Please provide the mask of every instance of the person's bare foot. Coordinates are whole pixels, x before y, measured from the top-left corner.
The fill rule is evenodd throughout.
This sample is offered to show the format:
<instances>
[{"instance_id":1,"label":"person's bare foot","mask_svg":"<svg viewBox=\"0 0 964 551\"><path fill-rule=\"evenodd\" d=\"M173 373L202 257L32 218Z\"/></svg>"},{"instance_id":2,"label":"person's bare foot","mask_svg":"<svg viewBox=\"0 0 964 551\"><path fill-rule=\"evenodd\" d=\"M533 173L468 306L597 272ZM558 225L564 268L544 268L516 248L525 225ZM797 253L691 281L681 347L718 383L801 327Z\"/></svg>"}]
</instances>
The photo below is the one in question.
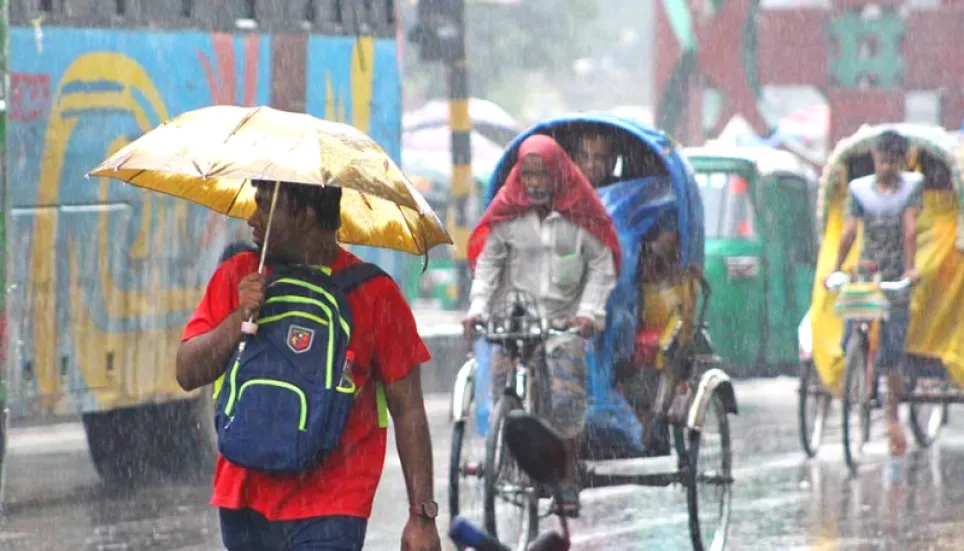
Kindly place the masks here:
<instances>
[{"instance_id":1,"label":"person's bare foot","mask_svg":"<svg viewBox=\"0 0 964 551\"><path fill-rule=\"evenodd\" d=\"M892 456L902 456L906 451L907 445L906 436L902 426L898 420L888 420L888 433L890 445L890 451Z\"/></svg>"}]
</instances>

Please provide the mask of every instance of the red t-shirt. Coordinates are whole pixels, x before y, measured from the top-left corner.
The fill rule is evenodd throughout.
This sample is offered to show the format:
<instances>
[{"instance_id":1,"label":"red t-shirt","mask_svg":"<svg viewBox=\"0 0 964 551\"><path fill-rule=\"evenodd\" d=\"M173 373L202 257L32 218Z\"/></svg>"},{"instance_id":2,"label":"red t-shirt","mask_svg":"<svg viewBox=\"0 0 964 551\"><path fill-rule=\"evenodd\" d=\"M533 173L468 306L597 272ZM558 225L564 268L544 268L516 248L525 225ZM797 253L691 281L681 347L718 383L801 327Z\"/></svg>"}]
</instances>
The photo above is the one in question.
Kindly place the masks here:
<instances>
[{"instance_id":1,"label":"red t-shirt","mask_svg":"<svg viewBox=\"0 0 964 551\"><path fill-rule=\"evenodd\" d=\"M215 472L212 505L230 509L251 508L273 521L337 515L369 518L384 461L387 436L386 429L379 427L373 376L386 385L404 378L416 366L429 360L431 356L418 334L413 314L395 282L386 277L376 277L356 288L348 297L353 319L353 325L349 348L355 355L352 377L360 389L339 446L317 469L305 474L282 476L252 471L230 463L219 455ZM205 295L183 333L182 342L214 329L238 307L238 283L246 275L257 271L258 257L253 253L241 253L220 265L209 282ZM335 272L361 260L343 250L332 267Z\"/></svg>"}]
</instances>

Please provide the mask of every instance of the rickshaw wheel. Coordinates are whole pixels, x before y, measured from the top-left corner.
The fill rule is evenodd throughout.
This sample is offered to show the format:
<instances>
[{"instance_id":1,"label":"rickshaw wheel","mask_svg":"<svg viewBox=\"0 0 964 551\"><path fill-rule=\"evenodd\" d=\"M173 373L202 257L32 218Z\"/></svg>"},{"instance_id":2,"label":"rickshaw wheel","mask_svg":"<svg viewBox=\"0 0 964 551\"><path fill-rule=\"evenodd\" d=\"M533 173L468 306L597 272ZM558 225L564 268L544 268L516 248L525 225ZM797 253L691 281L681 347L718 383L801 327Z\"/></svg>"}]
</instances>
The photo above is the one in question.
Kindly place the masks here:
<instances>
[{"instance_id":1,"label":"rickshaw wheel","mask_svg":"<svg viewBox=\"0 0 964 551\"><path fill-rule=\"evenodd\" d=\"M866 357L861 342L861 338L854 332L847 345L846 356L845 386L843 395L842 414L842 429L845 461L852 474L857 474L864 444L869 440L871 403L868 391L868 382Z\"/></svg>"},{"instance_id":2,"label":"rickshaw wheel","mask_svg":"<svg viewBox=\"0 0 964 551\"><path fill-rule=\"evenodd\" d=\"M821 444L830 402L831 396L822 386L812 360L801 361L800 370L800 385L798 393L798 414L800 441L803 449L809 458L815 457Z\"/></svg>"},{"instance_id":3,"label":"rickshaw wheel","mask_svg":"<svg viewBox=\"0 0 964 551\"><path fill-rule=\"evenodd\" d=\"M909 422L913 436L919 447L928 448L937 438L941 429L945 423L947 408L946 404L924 404L909 402ZM921 380L925 381L929 379L917 377L912 369L909 378L910 392L914 392ZM948 383L942 380L938 390L944 391L948 390Z\"/></svg>"},{"instance_id":4,"label":"rickshaw wheel","mask_svg":"<svg viewBox=\"0 0 964 551\"><path fill-rule=\"evenodd\" d=\"M514 541L516 549L525 550L528 544L538 536L539 512L539 491L516 464L504 443L503 434L504 422L509 412L523 407L518 399L510 396L502 396L494 409L486 439L486 450L484 474L484 528L490 535L505 542ZM498 529L499 519L496 508L497 497L502 497L503 509L507 506L518 508L520 524L516 533ZM500 486L508 485L512 491L511 501L500 495Z\"/></svg>"},{"instance_id":5,"label":"rickshaw wheel","mask_svg":"<svg viewBox=\"0 0 964 551\"><path fill-rule=\"evenodd\" d=\"M725 548L731 511L732 451L728 418L722 397L718 389L713 393L705 410L700 429L688 431L688 448L686 452L689 458L687 488L687 497L691 538L695 551L720 551ZM715 447L716 442L720 451L707 453ZM700 464L707 458L706 469ZM711 493L710 500L705 497L707 492Z\"/></svg>"},{"instance_id":6,"label":"rickshaw wheel","mask_svg":"<svg viewBox=\"0 0 964 551\"><path fill-rule=\"evenodd\" d=\"M485 440L475 431L476 423L474 413L475 403L472 399L462 418L453 422L449 470L449 498L450 520L460 515L477 524L483 521L483 515L481 507L484 490L483 476L485 471ZM472 392L472 384L468 381L466 392Z\"/></svg>"}]
</instances>

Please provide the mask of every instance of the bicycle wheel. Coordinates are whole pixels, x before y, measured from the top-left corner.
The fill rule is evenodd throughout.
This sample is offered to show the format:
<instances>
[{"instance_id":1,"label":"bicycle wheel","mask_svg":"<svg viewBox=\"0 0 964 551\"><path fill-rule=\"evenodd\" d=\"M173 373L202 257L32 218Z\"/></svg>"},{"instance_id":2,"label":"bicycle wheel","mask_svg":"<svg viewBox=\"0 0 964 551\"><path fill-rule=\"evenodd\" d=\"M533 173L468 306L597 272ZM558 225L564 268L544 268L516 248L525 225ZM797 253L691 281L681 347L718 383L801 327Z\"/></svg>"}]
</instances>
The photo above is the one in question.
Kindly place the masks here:
<instances>
[{"instance_id":1,"label":"bicycle wheel","mask_svg":"<svg viewBox=\"0 0 964 551\"><path fill-rule=\"evenodd\" d=\"M811 458L815 457L821 444L831 397L829 393L824 389L812 361L801 361L800 370L800 385L798 393L798 415L800 439L801 445L807 456Z\"/></svg>"},{"instance_id":2,"label":"bicycle wheel","mask_svg":"<svg viewBox=\"0 0 964 551\"><path fill-rule=\"evenodd\" d=\"M521 403L515 397L503 396L495 407L486 440L486 454L484 480L484 525L487 532L494 537L504 542L514 542L517 550L524 551L529 543L537 537L539 520L538 501L539 497L537 489L515 462L504 443L503 430L506 417L510 411L522 408ZM497 508L497 501L502 503Z\"/></svg>"},{"instance_id":3,"label":"bicycle wheel","mask_svg":"<svg viewBox=\"0 0 964 551\"><path fill-rule=\"evenodd\" d=\"M479 526L484 519L483 508L485 460L485 439L477 433L474 411L470 411L466 418L456 421L453 425L449 474L449 498L450 520L460 515Z\"/></svg>"},{"instance_id":4,"label":"bicycle wheel","mask_svg":"<svg viewBox=\"0 0 964 551\"><path fill-rule=\"evenodd\" d=\"M852 473L856 474L861 459L864 445L869 440L870 428L870 414L871 408L867 364L862 339L856 334L851 337L847 345L845 361L846 366L842 410L842 418L843 438L845 462Z\"/></svg>"},{"instance_id":5,"label":"bicycle wheel","mask_svg":"<svg viewBox=\"0 0 964 551\"><path fill-rule=\"evenodd\" d=\"M691 538L695 551L720 551L725 548L731 511L732 461L732 451L728 418L720 392L716 391L710 396L710 401L704 412L701 429L689 431L688 454L689 459L687 497Z\"/></svg>"},{"instance_id":6,"label":"bicycle wheel","mask_svg":"<svg viewBox=\"0 0 964 551\"><path fill-rule=\"evenodd\" d=\"M945 423L947 408L946 404L926 403L919 403L909 402L909 422L913 436L919 447L926 449L936 440L942 427ZM947 382L932 378L920 378L911 372L909 379L910 394L923 384L932 390L945 391L949 388Z\"/></svg>"}]
</instances>

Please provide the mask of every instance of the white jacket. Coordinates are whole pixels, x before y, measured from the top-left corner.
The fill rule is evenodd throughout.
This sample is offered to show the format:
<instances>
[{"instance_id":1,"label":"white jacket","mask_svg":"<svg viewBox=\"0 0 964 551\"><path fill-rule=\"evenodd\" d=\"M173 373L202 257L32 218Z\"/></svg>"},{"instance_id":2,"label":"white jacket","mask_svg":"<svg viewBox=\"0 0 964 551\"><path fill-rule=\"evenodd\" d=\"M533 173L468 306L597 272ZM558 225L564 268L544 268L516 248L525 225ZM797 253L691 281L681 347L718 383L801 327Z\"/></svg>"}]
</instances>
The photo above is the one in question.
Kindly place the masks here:
<instances>
[{"instance_id":1,"label":"white jacket","mask_svg":"<svg viewBox=\"0 0 964 551\"><path fill-rule=\"evenodd\" d=\"M578 316L593 319L598 330L605 329L607 300L616 283L616 273L612 251L593 235L568 220L556 212L551 212L544 220L534 211L517 218L494 225L490 230L484 249L477 260L474 279L471 286L469 315L487 315L491 304L501 299L508 290L515 289L525 291L536 297L540 310L539 314L549 319Z\"/></svg>"}]
</instances>

